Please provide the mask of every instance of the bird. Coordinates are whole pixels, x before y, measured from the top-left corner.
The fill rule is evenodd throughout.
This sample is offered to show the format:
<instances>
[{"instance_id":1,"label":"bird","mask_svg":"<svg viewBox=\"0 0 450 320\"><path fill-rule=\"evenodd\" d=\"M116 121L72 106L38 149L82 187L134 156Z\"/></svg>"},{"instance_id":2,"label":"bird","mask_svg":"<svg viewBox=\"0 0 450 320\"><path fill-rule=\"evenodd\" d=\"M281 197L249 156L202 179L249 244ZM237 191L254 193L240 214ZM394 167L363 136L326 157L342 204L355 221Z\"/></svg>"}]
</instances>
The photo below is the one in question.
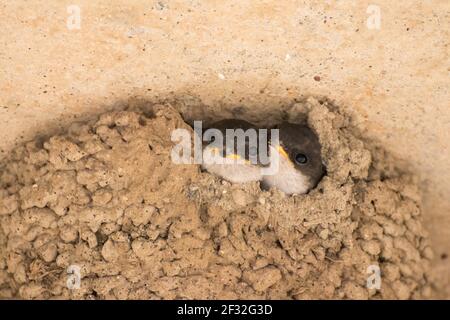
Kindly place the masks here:
<instances>
[{"instance_id":1,"label":"bird","mask_svg":"<svg viewBox=\"0 0 450 320\"><path fill-rule=\"evenodd\" d=\"M261 186L265 190L275 188L289 195L296 194L304 194L316 186L326 172L321 157L321 146L317 135L306 125L282 122L274 126L266 127L259 127L247 121L238 119L225 119L212 124L203 131L202 160L202 169L232 183L245 183L259 181ZM239 145L239 134L242 139Z\"/></svg>"}]
</instances>

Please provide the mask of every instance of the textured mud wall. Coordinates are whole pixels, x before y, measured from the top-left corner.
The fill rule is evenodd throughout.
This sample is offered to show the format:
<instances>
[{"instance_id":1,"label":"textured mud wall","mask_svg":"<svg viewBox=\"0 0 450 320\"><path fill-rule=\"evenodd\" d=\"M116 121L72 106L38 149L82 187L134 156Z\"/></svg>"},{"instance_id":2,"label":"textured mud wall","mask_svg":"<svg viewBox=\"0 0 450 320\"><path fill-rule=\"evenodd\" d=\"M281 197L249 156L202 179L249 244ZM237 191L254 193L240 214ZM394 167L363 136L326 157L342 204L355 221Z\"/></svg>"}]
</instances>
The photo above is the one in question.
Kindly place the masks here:
<instances>
[{"instance_id":1,"label":"textured mud wall","mask_svg":"<svg viewBox=\"0 0 450 320\"><path fill-rule=\"evenodd\" d=\"M7 155L15 143L66 125L78 116L96 113L140 100L158 100L176 96L188 104L197 98L218 115L232 114L224 110L240 107L252 112L252 118L268 113L302 95L327 96L357 115L356 125L369 136L379 140L388 151L411 164L421 179L424 189L424 214L436 253L433 265L444 293L449 286L450 263L447 257L450 240L450 207L449 114L449 2L445 0L395 2L384 0L375 1L381 11L380 29L369 29L366 23L370 1L266 1L255 3L243 1L46 1L0 1L0 111L1 153ZM78 5L81 10L81 29L68 29L68 5Z\"/></svg>"},{"instance_id":2,"label":"textured mud wall","mask_svg":"<svg viewBox=\"0 0 450 320\"><path fill-rule=\"evenodd\" d=\"M389 299L430 298L433 293L428 271L432 254L421 220L420 195L413 178L397 169L394 162L379 149L366 145L352 134L350 121L329 105L310 99L285 110L291 122L305 119L319 137L328 174L314 190L307 195L287 196L276 190L262 191L257 182L241 185L233 185L200 170L198 165L173 164L170 155L173 144L169 139L174 128L189 128L174 109L160 105L148 108L145 113L126 111L103 114L97 122L71 125L67 134L33 142L15 150L11 159L1 165L0 190L0 298L67 298L170 299L174 298L233 299L265 298L272 299L357 299L380 298ZM81 277L80 288L67 287L68 269L78 268ZM367 279L374 274L372 267L381 271L381 288L367 287Z\"/></svg>"}]
</instances>

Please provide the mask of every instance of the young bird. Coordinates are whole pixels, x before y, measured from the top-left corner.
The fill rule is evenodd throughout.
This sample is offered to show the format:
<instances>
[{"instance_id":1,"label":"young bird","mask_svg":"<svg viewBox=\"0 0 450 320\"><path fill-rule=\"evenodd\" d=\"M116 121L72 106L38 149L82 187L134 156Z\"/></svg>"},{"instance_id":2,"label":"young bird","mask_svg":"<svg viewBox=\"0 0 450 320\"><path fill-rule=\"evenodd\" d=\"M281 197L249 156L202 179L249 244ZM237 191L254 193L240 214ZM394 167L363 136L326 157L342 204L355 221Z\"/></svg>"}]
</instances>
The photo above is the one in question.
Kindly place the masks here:
<instances>
[{"instance_id":1,"label":"young bird","mask_svg":"<svg viewBox=\"0 0 450 320\"><path fill-rule=\"evenodd\" d=\"M233 183L244 183L254 181L260 181L264 189L276 188L287 194L304 194L317 185L324 173L324 168L321 157L321 147L317 137L312 130L306 126L284 122L271 129L278 129L278 144L274 138L271 142L271 130L267 129L267 138L262 134L258 127L246 121L233 119L218 121L204 131L203 156L202 168L209 172ZM227 129L240 130L241 134L245 133L245 140L244 149L239 149L236 136L227 135ZM277 162L275 171L266 169ZM253 129L256 133L256 137L250 133L249 129ZM230 139L234 141L230 147Z\"/></svg>"},{"instance_id":2,"label":"young bird","mask_svg":"<svg viewBox=\"0 0 450 320\"><path fill-rule=\"evenodd\" d=\"M274 127L279 129L279 145L271 145L271 152L278 152L279 160L279 169L276 174L263 176L262 183L263 188L269 188L274 187L282 191L287 194L304 194L316 186L324 174L324 168L321 156L321 147L317 137L313 131L306 126L284 122Z\"/></svg>"}]
</instances>

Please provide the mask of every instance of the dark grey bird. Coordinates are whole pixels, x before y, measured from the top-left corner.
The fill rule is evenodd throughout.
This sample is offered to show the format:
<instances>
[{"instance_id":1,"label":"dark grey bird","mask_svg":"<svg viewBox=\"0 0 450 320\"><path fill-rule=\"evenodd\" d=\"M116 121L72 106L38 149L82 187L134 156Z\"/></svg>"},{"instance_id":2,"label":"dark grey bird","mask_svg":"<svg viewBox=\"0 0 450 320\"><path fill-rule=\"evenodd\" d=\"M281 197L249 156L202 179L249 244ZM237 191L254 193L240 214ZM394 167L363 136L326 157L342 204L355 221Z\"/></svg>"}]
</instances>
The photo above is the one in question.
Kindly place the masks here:
<instances>
[{"instance_id":1,"label":"dark grey bird","mask_svg":"<svg viewBox=\"0 0 450 320\"><path fill-rule=\"evenodd\" d=\"M315 133L308 126L284 122L270 128L260 128L246 121L234 119L218 121L204 131L203 156L202 168L233 183L244 183L252 181L261 181L262 186L267 189L276 188L287 194L304 194L316 186L324 174L325 170L321 156L321 146ZM272 139L271 129L278 129L278 142ZM269 170L274 163L277 163L276 170ZM244 138L239 146L239 137ZM264 131L259 129L267 129L267 136Z\"/></svg>"}]
</instances>

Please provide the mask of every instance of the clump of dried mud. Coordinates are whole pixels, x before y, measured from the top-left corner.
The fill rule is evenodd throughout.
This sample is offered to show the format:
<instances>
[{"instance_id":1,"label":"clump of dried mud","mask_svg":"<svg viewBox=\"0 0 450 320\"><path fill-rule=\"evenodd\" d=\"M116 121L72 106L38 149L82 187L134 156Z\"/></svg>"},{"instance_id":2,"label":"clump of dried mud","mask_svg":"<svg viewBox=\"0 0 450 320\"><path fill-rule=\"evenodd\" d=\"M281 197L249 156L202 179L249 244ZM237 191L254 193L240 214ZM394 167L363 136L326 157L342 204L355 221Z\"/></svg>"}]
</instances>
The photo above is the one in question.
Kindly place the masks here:
<instances>
[{"instance_id":1,"label":"clump of dried mud","mask_svg":"<svg viewBox=\"0 0 450 320\"><path fill-rule=\"evenodd\" d=\"M336 107L310 99L292 106L288 112L290 117L305 120L319 135L328 172L318 187L306 195L288 197L275 190L262 191L257 183L233 185L200 170L197 165L176 165L170 159L172 130L179 127L191 129L174 109L166 105L155 105L144 111L123 111L104 114L97 121L73 125L66 134L30 143L16 149L0 167L0 298L145 299L245 299L312 299L348 298L353 299L429 298L433 291L427 279L427 268L432 255L420 219L420 197L414 179L396 169L395 164L380 149L369 147L352 133L349 121ZM81 275L80 289L67 288L68 266L79 266ZM367 288L370 266L381 268L381 289Z\"/></svg>"}]
</instances>

